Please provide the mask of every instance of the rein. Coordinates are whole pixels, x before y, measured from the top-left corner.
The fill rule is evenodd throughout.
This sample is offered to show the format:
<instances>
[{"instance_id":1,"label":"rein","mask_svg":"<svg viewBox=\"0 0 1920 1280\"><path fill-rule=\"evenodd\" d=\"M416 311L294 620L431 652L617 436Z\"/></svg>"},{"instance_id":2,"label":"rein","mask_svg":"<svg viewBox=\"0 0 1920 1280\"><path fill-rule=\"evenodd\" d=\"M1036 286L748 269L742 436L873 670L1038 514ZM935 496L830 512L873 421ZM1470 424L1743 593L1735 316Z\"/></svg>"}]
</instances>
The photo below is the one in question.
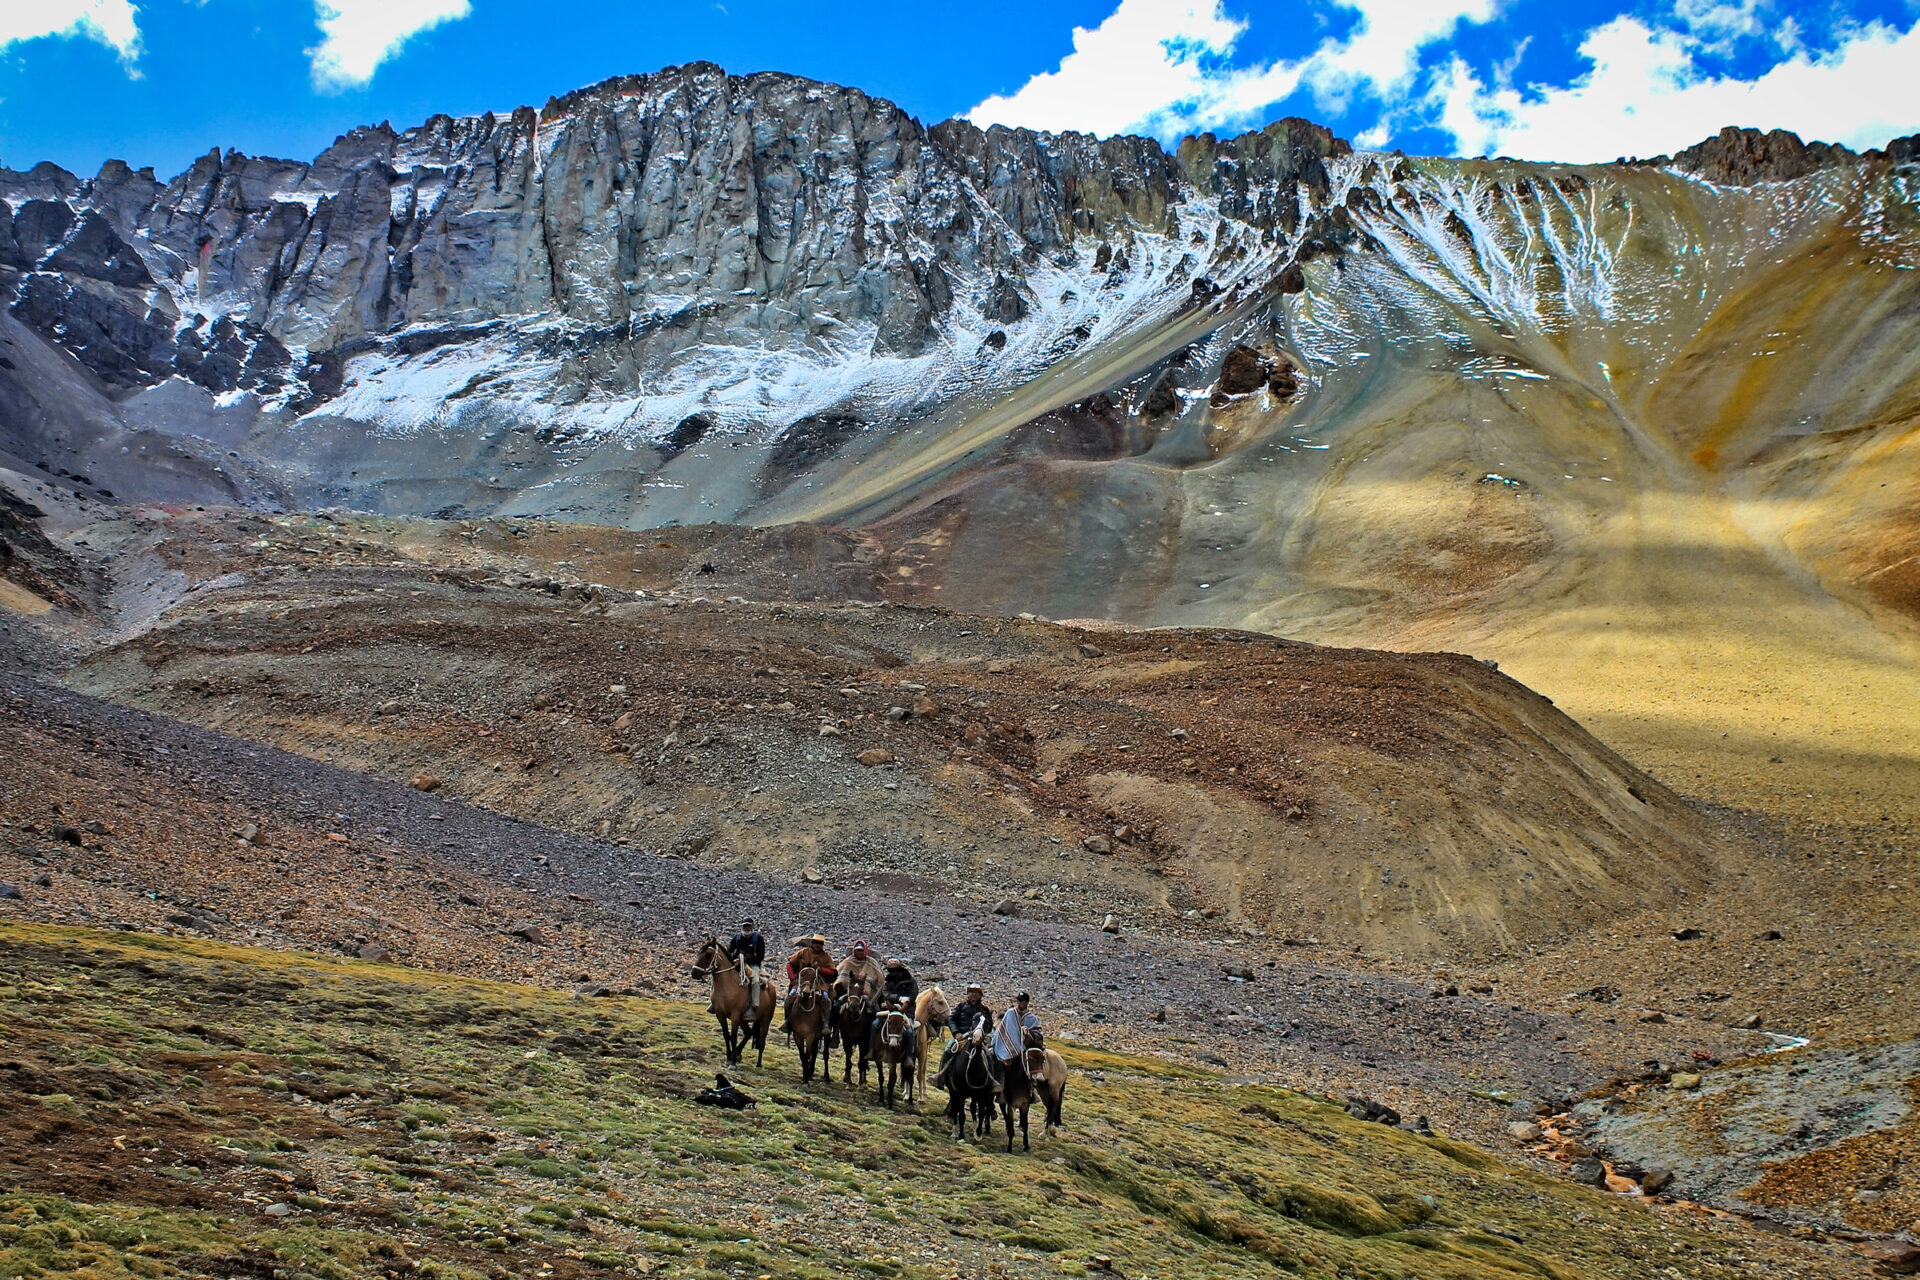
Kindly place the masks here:
<instances>
[{"instance_id":1,"label":"rein","mask_svg":"<svg viewBox=\"0 0 1920 1280\"><path fill-rule=\"evenodd\" d=\"M737 963L730 957L726 957L724 951L716 946L708 950L716 957L714 963L706 966L694 966L695 976L706 978L717 974L738 971ZM724 957L726 961L725 965L720 964L719 959Z\"/></svg>"},{"instance_id":2,"label":"rein","mask_svg":"<svg viewBox=\"0 0 1920 1280\"><path fill-rule=\"evenodd\" d=\"M992 1082L991 1070L986 1061L987 1054L983 1047L976 1045L967 1049L967 1059L963 1073L964 1081L970 1089L978 1091L987 1088ZM980 1079L976 1080L974 1076L974 1070L976 1063L979 1068Z\"/></svg>"}]
</instances>

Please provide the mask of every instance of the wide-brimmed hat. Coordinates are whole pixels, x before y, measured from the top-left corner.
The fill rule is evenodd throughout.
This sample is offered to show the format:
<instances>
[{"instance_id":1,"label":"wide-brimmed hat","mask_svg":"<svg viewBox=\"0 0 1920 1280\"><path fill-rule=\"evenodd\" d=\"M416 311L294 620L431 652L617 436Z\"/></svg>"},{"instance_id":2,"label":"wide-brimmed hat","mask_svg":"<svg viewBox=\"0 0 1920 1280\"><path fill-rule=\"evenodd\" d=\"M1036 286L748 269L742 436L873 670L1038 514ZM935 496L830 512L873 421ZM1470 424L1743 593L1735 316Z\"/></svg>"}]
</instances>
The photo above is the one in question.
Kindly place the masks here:
<instances>
[{"instance_id":1,"label":"wide-brimmed hat","mask_svg":"<svg viewBox=\"0 0 1920 1280\"><path fill-rule=\"evenodd\" d=\"M984 986L980 983L969 983L966 989L969 993L978 991L984 994Z\"/></svg>"},{"instance_id":2,"label":"wide-brimmed hat","mask_svg":"<svg viewBox=\"0 0 1920 1280\"><path fill-rule=\"evenodd\" d=\"M827 938L822 934L817 933L810 936L807 940L818 945L825 946L827 942Z\"/></svg>"}]
</instances>

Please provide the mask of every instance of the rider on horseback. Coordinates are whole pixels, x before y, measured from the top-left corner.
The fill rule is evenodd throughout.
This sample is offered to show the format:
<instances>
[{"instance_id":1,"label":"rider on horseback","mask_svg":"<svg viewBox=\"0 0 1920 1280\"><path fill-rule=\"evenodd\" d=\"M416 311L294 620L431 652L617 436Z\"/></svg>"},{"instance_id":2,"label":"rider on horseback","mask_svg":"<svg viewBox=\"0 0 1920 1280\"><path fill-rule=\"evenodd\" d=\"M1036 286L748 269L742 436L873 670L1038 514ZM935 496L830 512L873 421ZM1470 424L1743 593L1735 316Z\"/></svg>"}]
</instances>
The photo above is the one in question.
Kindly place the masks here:
<instances>
[{"instance_id":1,"label":"rider on horseback","mask_svg":"<svg viewBox=\"0 0 1920 1280\"><path fill-rule=\"evenodd\" d=\"M1014 1006L1004 1011L997 1023L993 1039L994 1056L999 1078L1003 1080L1009 1068L1021 1061L1026 1045L1026 1032L1032 1029L1038 1042L1040 1024L1038 1018L1029 1011L1030 995L1024 991L1017 995Z\"/></svg>"},{"instance_id":2,"label":"rider on horseback","mask_svg":"<svg viewBox=\"0 0 1920 1280\"><path fill-rule=\"evenodd\" d=\"M762 970L765 958L765 941L750 917L742 921L739 931L724 947L726 955L740 965L743 979L749 985L749 1008L758 1008L764 980Z\"/></svg>"},{"instance_id":3,"label":"rider on horseback","mask_svg":"<svg viewBox=\"0 0 1920 1280\"><path fill-rule=\"evenodd\" d=\"M907 1033L910 1037L916 1033L918 1024L913 1015L919 992L919 984L900 957L892 957L887 960L885 977L881 989L878 1005L870 1022L869 1037L870 1042L877 1036L879 1020L882 1013L896 1010L905 1014L907 1019Z\"/></svg>"},{"instance_id":4,"label":"rider on horseback","mask_svg":"<svg viewBox=\"0 0 1920 1280\"><path fill-rule=\"evenodd\" d=\"M964 1041L982 1027L991 1026L993 1019L992 1011L984 1004L984 987L977 982L968 986L965 1000L954 1007L949 1016L948 1026L952 1036L945 1049L939 1069L932 1083L937 1086L945 1087L948 1069Z\"/></svg>"},{"instance_id":5,"label":"rider on horseback","mask_svg":"<svg viewBox=\"0 0 1920 1280\"><path fill-rule=\"evenodd\" d=\"M810 937L795 940L800 948L789 956L786 967L790 984L798 981L800 970L810 968L815 969L823 982L832 982L836 975L836 967L826 946L827 941L824 935L816 934Z\"/></svg>"},{"instance_id":6,"label":"rider on horseback","mask_svg":"<svg viewBox=\"0 0 1920 1280\"><path fill-rule=\"evenodd\" d=\"M799 948L788 957L786 968L790 990L799 984L801 971L809 969L816 971L818 982L823 985L832 983L836 976L836 968L827 947L824 935L816 934L809 937L795 940Z\"/></svg>"},{"instance_id":7,"label":"rider on horseback","mask_svg":"<svg viewBox=\"0 0 1920 1280\"><path fill-rule=\"evenodd\" d=\"M857 939L852 945L851 952L835 983L836 989L843 996L858 987L864 988L866 994L877 994L883 985L884 975L879 965L872 956L866 942Z\"/></svg>"},{"instance_id":8,"label":"rider on horseback","mask_svg":"<svg viewBox=\"0 0 1920 1280\"><path fill-rule=\"evenodd\" d=\"M848 997L877 999L884 977L879 965L873 958L865 940L856 940L852 945L850 954L834 983L835 1002L834 1009L836 1021ZM869 1037L872 1029L870 1020L868 1029Z\"/></svg>"}]
</instances>

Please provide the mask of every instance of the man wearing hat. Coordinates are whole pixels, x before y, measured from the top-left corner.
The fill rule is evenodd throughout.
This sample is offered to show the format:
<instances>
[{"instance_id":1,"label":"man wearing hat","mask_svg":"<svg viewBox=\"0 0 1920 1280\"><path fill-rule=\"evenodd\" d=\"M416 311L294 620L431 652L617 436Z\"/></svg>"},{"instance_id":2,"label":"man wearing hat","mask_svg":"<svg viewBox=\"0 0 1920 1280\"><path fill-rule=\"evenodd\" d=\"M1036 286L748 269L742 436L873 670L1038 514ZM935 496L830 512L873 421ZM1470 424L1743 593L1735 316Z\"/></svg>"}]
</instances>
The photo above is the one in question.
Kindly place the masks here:
<instances>
[{"instance_id":1,"label":"man wearing hat","mask_svg":"<svg viewBox=\"0 0 1920 1280\"><path fill-rule=\"evenodd\" d=\"M859 987L876 996L880 992L884 979L884 973L864 940L856 940L852 945L850 954L844 965L840 967L838 977L835 983L836 991L843 996Z\"/></svg>"},{"instance_id":2,"label":"man wearing hat","mask_svg":"<svg viewBox=\"0 0 1920 1280\"><path fill-rule=\"evenodd\" d=\"M831 984L838 973L827 947L825 935L815 934L808 937L792 939L799 948L789 956L786 967L790 986L797 984L800 970L810 968L817 970L822 982Z\"/></svg>"},{"instance_id":3,"label":"man wearing hat","mask_svg":"<svg viewBox=\"0 0 1920 1280\"><path fill-rule=\"evenodd\" d=\"M965 999L953 1008L949 1015L948 1026L952 1036L945 1048L939 1070L931 1084L944 1087L947 1071L963 1040L980 1028L992 1026L993 1012L984 1004L984 987L978 982L968 984Z\"/></svg>"},{"instance_id":4,"label":"man wearing hat","mask_svg":"<svg viewBox=\"0 0 1920 1280\"><path fill-rule=\"evenodd\" d=\"M758 1009L763 981L762 967L765 959L765 940L750 917L741 922L740 930L724 947L725 954L742 968L742 979L749 985L749 1008Z\"/></svg>"}]
</instances>

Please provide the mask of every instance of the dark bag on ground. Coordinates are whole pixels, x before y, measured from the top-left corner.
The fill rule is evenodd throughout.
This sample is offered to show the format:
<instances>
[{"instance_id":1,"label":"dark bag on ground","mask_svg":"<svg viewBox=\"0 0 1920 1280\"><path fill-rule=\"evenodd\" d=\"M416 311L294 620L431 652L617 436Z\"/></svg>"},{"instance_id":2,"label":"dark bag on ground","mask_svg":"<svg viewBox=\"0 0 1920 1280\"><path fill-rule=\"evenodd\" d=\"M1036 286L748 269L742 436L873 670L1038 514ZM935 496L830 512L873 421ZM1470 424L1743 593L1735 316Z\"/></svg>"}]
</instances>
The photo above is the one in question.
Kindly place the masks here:
<instances>
[{"instance_id":1,"label":"dark bag on ground","mask_svg":"<svg viewBox=\"0 0 1920 1280\"><path fill-rule=\"evenodd\" d=\"M695 1104L741 1110L758 1106L756 1100L737 1089L724 1074L716 1075L716 1083L714 1087L703 1090L694 1097Z\"/></svg>"}]
</instances>

